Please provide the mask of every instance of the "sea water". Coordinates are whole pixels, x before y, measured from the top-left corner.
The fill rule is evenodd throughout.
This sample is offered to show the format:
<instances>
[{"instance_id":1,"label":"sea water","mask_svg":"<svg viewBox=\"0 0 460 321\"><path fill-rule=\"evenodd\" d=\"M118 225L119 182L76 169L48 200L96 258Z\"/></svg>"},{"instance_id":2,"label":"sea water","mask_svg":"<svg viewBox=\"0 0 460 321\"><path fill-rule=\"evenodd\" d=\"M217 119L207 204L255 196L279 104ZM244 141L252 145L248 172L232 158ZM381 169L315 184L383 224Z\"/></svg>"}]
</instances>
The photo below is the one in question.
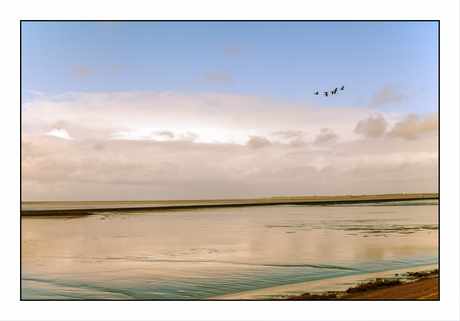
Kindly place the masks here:
<instances>
[{"instance_id":1,"label":"sea water","mask_svg":"<svg viewBox=\"0 0 460 321\"><path fill-rule=\"evenodd\" d=\"M434 200L319 206L294 205L165 211L134 213L110 211L76 218L38 217L22 217L21 222L21 300L207 300L221 297L226 298L238 297L237 293L242 293L299 284L306 284L302 292L309 292L307 285L345 277L354 277L371 273L406 269L438 263L438 201Z\"/></svg>"}]
</instances>

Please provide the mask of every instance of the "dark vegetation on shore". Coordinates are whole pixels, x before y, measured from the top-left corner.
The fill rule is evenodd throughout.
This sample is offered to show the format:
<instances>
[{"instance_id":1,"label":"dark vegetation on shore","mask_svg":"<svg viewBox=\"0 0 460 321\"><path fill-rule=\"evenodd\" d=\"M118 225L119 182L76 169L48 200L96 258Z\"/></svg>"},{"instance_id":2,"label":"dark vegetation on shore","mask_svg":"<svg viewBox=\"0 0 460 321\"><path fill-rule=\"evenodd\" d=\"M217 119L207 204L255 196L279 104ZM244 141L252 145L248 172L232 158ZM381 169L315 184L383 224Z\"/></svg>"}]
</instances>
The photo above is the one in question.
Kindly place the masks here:
<instances>
[{"instance_id":1,"label":"dark vegetation on shore","mask_svg":"<svg viewBox=\"0 0 460 321\"><path fill-rule=\"evenodd\" d=\"M320 294L316 294L304 293L299 296L292 296L287 298L286 300L329 300L337 298L337 292L332 291L328 291L330 292Z\"/></svg>"},{"instance_id":2,"label":"dark vegetation on shore","mask_svg":"<svg viewBox=\"0 0 460 321\"><path fill-rule=\"evenodd\" d=\"M409 277L423 278L428 277L439 274L439 269L437 269L427 272L407 272Z\"/></svg>"},{"instance_id":3,"label":"dark vegetation on shore","mask_svg":"<svg viewBox=\"0 0 460 321\"><path fill-rule=\"evenodd\" d=\"M403 283L399 280L376 279L368 282L363 282L354 287L351 287L345 291L348 293L365 292L374 289L385 286L391 286L401 284Z\"/></svg>"},{"instance_id":4,"label":"dark vegetation on shore","mask_svg":"<svg viewBox=\"0 0 460 321\"><path fill-rule=\"evenodd\" d=\"M350 293L365 292L381 288L387 288L393 286L405 284L398 279L385 279L377 278L376 280L372 280L368 282L363 282L355 286L351 287L346 290L346 293ZM296 295L287 297L283 297L283 299L288 300L331 300L338 299L339 292L335 291L330 291L320 294L316 294L304 293L300 295ZM404 273L409 277L422 279L434 276L439 275L439 269L437 269L427 272L410 272Z\"/></svg>"}]
</instances>

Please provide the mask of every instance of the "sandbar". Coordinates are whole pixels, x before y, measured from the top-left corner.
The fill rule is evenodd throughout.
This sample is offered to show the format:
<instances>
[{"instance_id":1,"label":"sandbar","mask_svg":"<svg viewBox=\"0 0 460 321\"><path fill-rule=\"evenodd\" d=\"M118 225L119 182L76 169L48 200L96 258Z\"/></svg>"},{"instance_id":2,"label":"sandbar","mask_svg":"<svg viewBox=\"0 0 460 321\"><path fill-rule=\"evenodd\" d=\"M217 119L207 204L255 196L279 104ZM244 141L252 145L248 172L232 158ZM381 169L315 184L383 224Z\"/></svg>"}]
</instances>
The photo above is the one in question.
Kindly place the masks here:
<instances>
[{"instance_id":1,"label":"sandbar","mask_svg":"<svg viewBox=\"0 0 460 321\"><path fill-rule=\"evenodd\" d=\"M80 216L91 215L103 212L133 212L183 210L187 210L211 208L240 207L263 206L286 205L318 205L322 206L342 204L371 203L424 200L430 200L439 199L439 193L421 193L417 194L393 194L361 195L355 196L351 195L341 196L316 196L294 197L278 197L249 199L200 200L168 201L121 201L112 203L119 203L121 207L94 208L94 202L88 202L88 208L69 209L35 210L21 210L21 216ZM84 202L77 202L81 205ZM30 202L23 202L25 204Z\"/></svg>"}]
</instances>

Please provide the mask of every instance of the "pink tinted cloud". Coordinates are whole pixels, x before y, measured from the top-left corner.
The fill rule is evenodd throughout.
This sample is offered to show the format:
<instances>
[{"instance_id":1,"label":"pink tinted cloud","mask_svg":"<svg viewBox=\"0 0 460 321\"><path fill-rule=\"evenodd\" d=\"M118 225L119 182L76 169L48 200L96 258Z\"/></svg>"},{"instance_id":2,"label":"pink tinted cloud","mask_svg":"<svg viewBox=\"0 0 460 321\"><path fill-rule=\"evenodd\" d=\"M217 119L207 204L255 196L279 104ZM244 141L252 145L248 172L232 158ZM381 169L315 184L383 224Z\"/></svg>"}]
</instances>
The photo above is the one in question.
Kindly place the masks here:
<instances>
[{"instance_id":1,"label":"pink tinted cloud","mask_svg":"<svg viewBox=\"0 0 460 321\"><path fill-rule=\"evenodd\" d=\"M417 139L421 134L429 132L438 132L438 114L431 114L427 116L421 120L418 115L414 114L409 114L400 121L396 123L392 130L387 134L395 137L401 137L412 140Z\"/></svg>"},{"instance_id":2,"label":"pink tinted cloud","mask_svg":"<svg viewBox=\"0 0 460 321\"><path fill-rule=\"evenodd\" d=\"M406 98L406 95L401 93L397 93L397 92L401 87L402 89L402 85L387 85L372 95L371 99L372 99L370 103L369 102L369 107L377 107L383 105L387 103L392 103L399 102Z\"/></svg>"},{"instance_id":3,"label":"pink tinted cloud","mask_svg":"<svg viewBox=\"0 0 460 321\"><path fill-rule=\"evenodd\" d=\"M354 132L361 135L365 137L369 137L373 138L381 136L385 133L387 125L388 124L381 114L377 114L370 116L364 121L359 121L355 128L354 127Z\"/></svg>"}]
</instances>

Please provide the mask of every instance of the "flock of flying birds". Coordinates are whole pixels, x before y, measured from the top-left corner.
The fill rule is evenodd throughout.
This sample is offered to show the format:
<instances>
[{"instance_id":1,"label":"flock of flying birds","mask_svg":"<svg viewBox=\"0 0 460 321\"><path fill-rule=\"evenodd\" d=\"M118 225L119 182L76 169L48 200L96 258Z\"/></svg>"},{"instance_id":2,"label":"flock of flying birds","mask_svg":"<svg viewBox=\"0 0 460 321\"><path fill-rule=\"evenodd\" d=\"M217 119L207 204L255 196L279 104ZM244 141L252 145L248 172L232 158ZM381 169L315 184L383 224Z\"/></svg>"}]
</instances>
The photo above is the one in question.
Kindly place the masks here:
<instances>
[{"instance_id":1,"label":"flock of flying birds","mask_svg":"<svg viewBox=\"0 0 460 321\"><path fill-rule=\"evenodd\" d=\"M336 89L330 92L331 94L332 95L337 94L337 92L338 88L334 88ZM324 94L327 98L328 96L328 94L329 92L324 92ZM340 90L344 90L344 86L343 85L340 89ZM315 92L317 93L313 93L316 95L318 95L318 92Z\"/></svg>"}]
</instances>

